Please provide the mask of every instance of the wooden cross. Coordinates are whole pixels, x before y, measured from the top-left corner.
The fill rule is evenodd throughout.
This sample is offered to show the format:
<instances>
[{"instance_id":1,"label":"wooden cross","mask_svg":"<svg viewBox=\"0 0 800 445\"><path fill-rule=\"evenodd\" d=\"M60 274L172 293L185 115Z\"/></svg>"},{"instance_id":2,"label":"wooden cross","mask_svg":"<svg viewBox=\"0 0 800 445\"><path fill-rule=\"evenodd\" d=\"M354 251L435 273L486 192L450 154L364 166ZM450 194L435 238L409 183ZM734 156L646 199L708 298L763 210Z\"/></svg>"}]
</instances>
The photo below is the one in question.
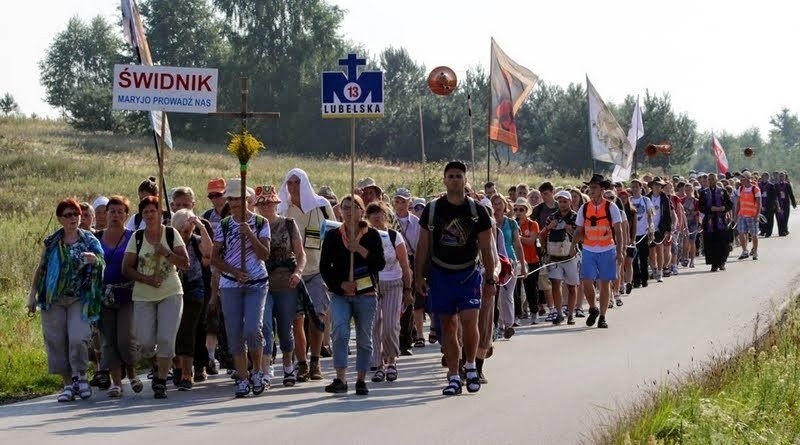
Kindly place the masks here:
<instances>
[{"instance_id":1,"label":"wooden cross","mask_svg":"<svg viewBox=\"0 0 800 445\"><path fill-rule=\"evenodd\" d=\"M222 112L208 113L209 116L225 118L236 118L241 119L242 132L247 131L247 125L248 119L265 119L280 118L280 112L258 112L248 111L249 81L248 76L240 76L241 103L241 107L239 112ZM244 241L242 232L240 230L241 258L241 270L246 272L246 266L245 262L246 256L246 247ZM246 166L242 171L241 192L241 196L246 197ZM247 210L246 198L244 199L241 215L242 224L247 224L245 218Z\"/></svg>"},{"instance_id":2,"label":"wooden cross","mask_svg":"<svg viewBox=\"0 0 800 445\"><path fill-rule=\"evenodd\" d=\"M240 78L241 100L240 111L236 112L219 112L209 113L208 115L213 117L230 118L237 118L241 119L241 123L243 130L247 130L247 119L265 119L280 118L280 112L258 112L248 111L249 80L247 76L243 76Z\"/></svg>"}]
</instances>

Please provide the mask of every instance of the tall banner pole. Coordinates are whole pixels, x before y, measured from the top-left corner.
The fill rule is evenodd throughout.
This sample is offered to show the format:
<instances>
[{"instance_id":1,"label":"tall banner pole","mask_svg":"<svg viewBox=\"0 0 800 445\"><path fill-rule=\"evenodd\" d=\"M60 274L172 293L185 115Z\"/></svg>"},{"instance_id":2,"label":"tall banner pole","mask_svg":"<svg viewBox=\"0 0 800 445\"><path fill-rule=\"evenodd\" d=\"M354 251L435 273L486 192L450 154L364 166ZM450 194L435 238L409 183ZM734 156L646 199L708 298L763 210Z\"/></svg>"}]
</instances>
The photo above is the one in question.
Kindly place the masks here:
<instances>
[{"instance_id":1,"label":"tall banner pole","mask_svg":"<svg viewBox=\"0 0 800 445\"><path fill-rule=\"evenodd\" d=\"M351 194L355 187L355 175L354 171L355 149L355 140L356 118L351 118L351 166L350 177L351 181L350 186ZM354 281L354 252L350 249L350 257L349 280L350 282ZM356 224L350 223L350 239L352 243L356 239ZM351 206L355 206L357 204L353 201L350 202Z\"/></svg>"},{"instance_id":2,"label":"tall banner pole","mask_svg":"<svg viewBox=\"0 0 800 445\"><path fill-rule=\"evenodd\" d=\"M423 182L427 181L426 180L426 167L425 169L426 161L425 144L424 135L424 131L423 114L422 105L423 95L420 95L418 104L420 133L421 151L422 172L423 178Z\"/></svg>"},{"instance_id":3,"label":"tall banner pole","mask_svg":"<svg viewBox=\"0 0 800 445\"><path fill-rule=\"evenodd\" d=\"M471 104L471 94L469 91L467 95L468 109L468 116L469 134L471 153L471 166L473 187L476 187L477 185L475 181L475 149L474 145L473 124ZM467 82L468 86L469 89L469 82Z\"/></svg>"}]
</instances>

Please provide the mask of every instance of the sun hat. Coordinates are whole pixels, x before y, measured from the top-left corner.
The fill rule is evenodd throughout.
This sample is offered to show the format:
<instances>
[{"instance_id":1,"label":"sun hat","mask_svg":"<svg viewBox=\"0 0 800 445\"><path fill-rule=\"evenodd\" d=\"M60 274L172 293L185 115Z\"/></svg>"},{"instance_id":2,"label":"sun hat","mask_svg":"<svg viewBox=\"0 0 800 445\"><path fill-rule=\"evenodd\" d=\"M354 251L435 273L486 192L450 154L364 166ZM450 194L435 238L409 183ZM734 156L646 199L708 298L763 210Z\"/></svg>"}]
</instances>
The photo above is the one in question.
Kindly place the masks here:
<instances>
[{"instance_id":1,"label":"sun hat","mask_svg":"<svg viewBox=\"0 0 800 445\"><path fill-rule=\"evenodd\" d=\"M266 185L262 186L257 186L255 189L256 204L267 203L278 203L282 202L278 196L278 193L273 185Z\"/></svg>"}]
</instances>

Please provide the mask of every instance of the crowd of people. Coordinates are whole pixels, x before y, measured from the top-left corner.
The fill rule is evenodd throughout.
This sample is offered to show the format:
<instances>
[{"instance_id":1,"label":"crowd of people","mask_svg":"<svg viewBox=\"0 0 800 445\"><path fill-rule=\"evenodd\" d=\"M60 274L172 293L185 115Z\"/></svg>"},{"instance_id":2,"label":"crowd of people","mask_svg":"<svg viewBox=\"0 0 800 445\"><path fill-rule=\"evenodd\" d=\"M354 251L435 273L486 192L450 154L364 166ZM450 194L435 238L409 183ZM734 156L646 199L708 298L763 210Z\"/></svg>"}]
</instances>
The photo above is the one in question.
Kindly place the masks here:
<instances>
[{"instance_id":1,"label":"crowd of people","mask_svg":"<svg viewBox=\"0 0 800 445\"><path fill-rule=\"evenodd\" d=\"M170 382L181 392L225 369L235 383L235 397L261 394L279 380L284 387L324 379L321 357L332 357L334 375L325 392L347 394L351 331L355 332L355 393L369 394L367 383L395 382L401 376L400 358L437 342L441 346L442 366L447 368L444 396L477 391L488 382L483 363L494 354L494 341L512 338L521 322L574 325L579 317L588 325L608 329L607 310L623 306L625 295L693 267L701 254L712 272L724 271L731 251L741 247L740 260L759 258L759 237L771 237L776 219L779 237L788 235L788 216L796 204L787 174L743 171L723 176L698 172L664 178L647 174L623 184L597 174L576 187L557 187L547 180L532 189L526 184L511 186L505 195L490 181L479 191L468 185L465 164L453 160L443 170L444 193L430 199L413 197L406 187L386 192L371 178L362 179L354 192L339 199L330 187L315 189L305 170L291 169L280 186L264 185L243 190L240 179L211 179L206 188L210 209L196 214L197 198L191 187L176 187L169 195L169 210L165 209L154 177L140 183L135 207L125 196L98 197L92 204L64 198L54 210L61 228L46 238L28 297L27 310L41 315L49 371L64 379L58 402L90 398L95 386L114 398L122 396L125 377L136 394L145 388L135 368L146 361L154 397L166 398ZM426 340L425 319L430 321Z\"/></svg>"}]
</instances>

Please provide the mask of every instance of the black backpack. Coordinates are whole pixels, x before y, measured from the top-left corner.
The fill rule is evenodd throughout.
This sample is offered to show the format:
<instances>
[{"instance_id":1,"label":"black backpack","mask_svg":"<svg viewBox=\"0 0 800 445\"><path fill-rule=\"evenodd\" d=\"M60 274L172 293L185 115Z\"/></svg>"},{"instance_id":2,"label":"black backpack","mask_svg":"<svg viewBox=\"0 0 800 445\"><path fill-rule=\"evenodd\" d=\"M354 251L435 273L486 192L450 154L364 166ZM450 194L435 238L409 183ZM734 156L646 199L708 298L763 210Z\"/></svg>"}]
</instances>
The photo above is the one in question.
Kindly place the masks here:
<instances>
[{"instance_id":1,"label":"black backpack","mask_svg":"<svg viewBox=\"0 0 800 445\"><path fill-rule=\"evenodd\" d=\"M166 226L166 231L165 235L167 243L171 251L174 251L174 246L175 234L176 230L170 226ZM134 235L135 239L136 247L136 254L138 258L144 239L144 229L136 231Z\"/></svg>"}]
</instances>

